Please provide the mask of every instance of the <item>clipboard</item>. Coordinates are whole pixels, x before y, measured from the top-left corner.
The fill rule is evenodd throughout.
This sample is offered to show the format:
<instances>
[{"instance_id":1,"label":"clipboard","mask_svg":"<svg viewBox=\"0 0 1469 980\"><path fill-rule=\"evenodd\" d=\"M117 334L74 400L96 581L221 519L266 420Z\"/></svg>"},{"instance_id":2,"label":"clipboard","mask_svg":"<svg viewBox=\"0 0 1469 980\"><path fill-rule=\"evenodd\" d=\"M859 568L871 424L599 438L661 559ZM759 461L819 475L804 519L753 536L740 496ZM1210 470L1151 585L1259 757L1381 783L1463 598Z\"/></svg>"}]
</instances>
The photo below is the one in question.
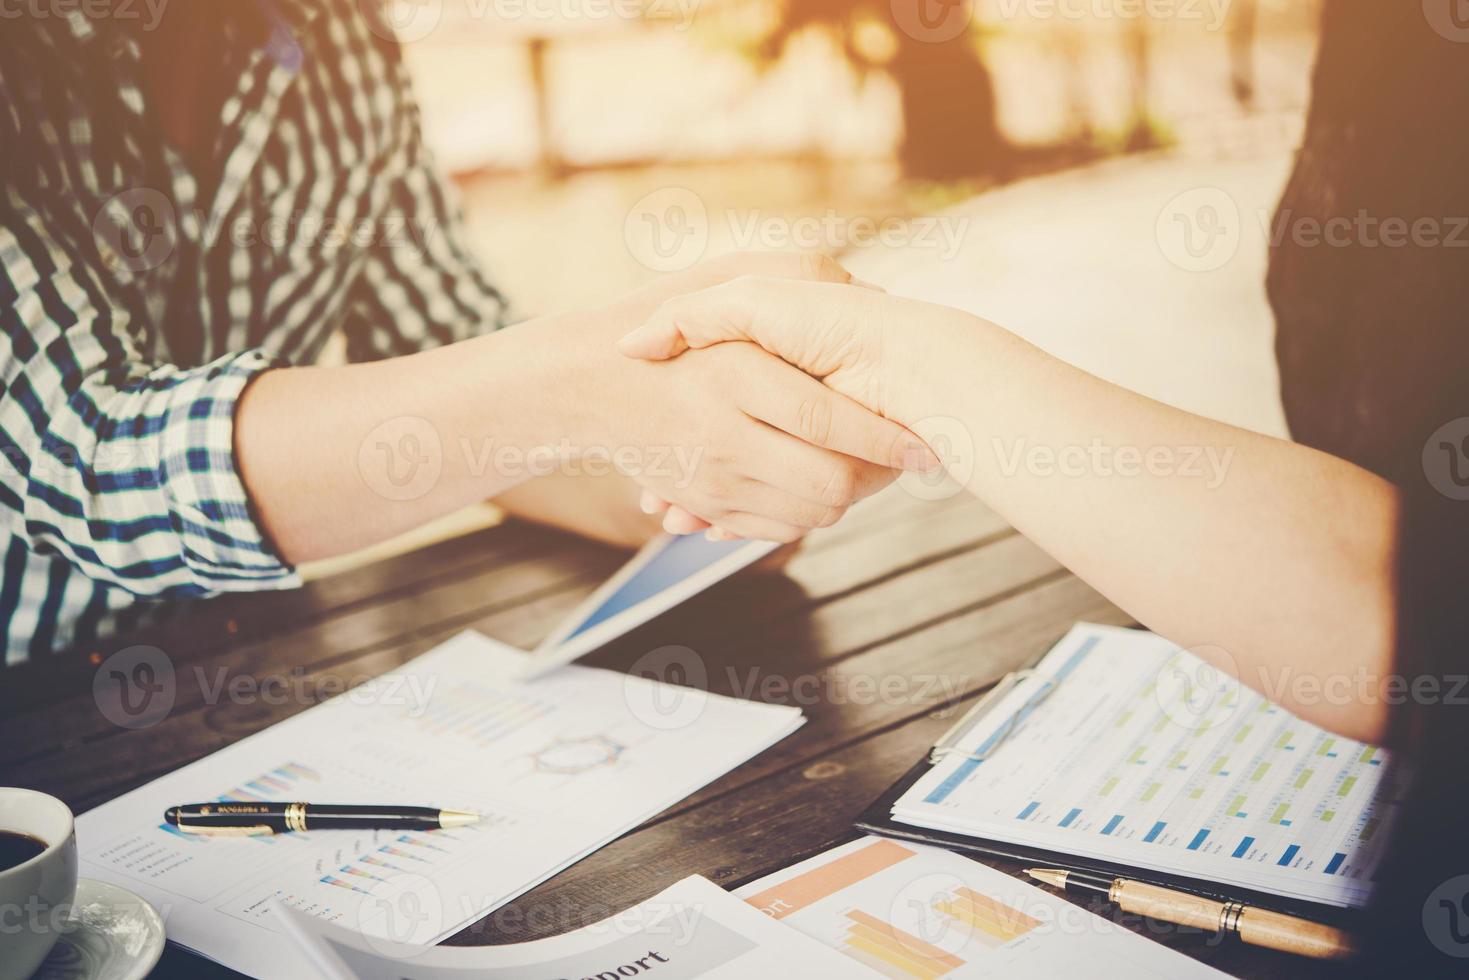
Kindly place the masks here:
<instances>
[{"instance_id":1,"label":"clipboard","mask_svg":"<svg viewBox=\"0 0 1469 980\"><path fill-rule=\"evenodd\" d=\"M885 791L853 823L859 831L890 838L945 848L956 852L1020 862L1028 866L1054 868L1126 878L1192 893L1219 901L1243 903L1317 921L1349 930L1362 928L1368 919L1365 908L1345 907L1215 882L1204 878L1111 862L1043 848L904 823L892 817L893 807L906 792L949 755L963 750L956 747L966 733L990 716L1006 695L1032 672L1024 669L1007 675L964 714L907 773ZM1020 711L997 730L1002 740L1041 700L1034 696L1022 704ZM995 748L988 739L980 751Z\"/></svg>"}]
</instances>

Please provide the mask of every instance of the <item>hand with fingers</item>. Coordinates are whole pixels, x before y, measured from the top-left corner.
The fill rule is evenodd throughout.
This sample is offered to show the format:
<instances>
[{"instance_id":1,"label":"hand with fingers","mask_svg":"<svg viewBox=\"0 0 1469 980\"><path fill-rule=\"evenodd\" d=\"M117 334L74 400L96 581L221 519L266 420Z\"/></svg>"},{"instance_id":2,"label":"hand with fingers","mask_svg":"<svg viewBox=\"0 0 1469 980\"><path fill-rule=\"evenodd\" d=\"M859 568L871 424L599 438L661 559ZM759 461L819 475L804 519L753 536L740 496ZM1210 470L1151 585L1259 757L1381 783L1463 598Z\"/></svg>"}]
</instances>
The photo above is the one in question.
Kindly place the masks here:
<instances>
[{"instance_id":1,"label":"hand with fingers","mask_svg":"<svg viewBox=\"0 0 1469 980\"><path fill-rule=\"evenodd\" d=\"M937 330L957 319L945 308L889 296L879 288L850 280L801 281L759 276L745 276L665 300L646 321L619 341L618 350L626 357L663 363L716 351L723 345L753 344L778 357L860 408L898 422L918 418L919 412L903 407L914 402L925 350L941 351ZM703 530L714 540L739 536L738 530L703 518L645 488L640 505L649 514L662 514L665 529L677 534ZM912 464L898 467L920 472L936 470L939 461L915 435L916 445L904 444ZM900 345L888 333L898 323L905 325Z\"/></svg>"},{"instance_id":2,"label":"hand with fingers","mask_svg":"<svg viewBox=\"0 0 1469 980\"><path fill-rule=\"evenodd\" d=\"M613 460L664 461L664 466L636 465L626 470L645 490L645 511L664 512L664 528L676 534L717 527L719 535L787 542L839 520L850 505L889 484L903 470L929 472L939 464L927 446L904 427L878 415L754 343L729 343L674 359L650 360L619 357L615 342L665 304L684 296L748 279L829 283L856 290L845 270L831 260L800 255L762 253L726 259L655 284L615 307L608 330L579 331L572 342L594 359L585 372L581 404L611 407L582 422L588 444L635 449L635 453L612 453Z\"/></svg>"}]
</instances>

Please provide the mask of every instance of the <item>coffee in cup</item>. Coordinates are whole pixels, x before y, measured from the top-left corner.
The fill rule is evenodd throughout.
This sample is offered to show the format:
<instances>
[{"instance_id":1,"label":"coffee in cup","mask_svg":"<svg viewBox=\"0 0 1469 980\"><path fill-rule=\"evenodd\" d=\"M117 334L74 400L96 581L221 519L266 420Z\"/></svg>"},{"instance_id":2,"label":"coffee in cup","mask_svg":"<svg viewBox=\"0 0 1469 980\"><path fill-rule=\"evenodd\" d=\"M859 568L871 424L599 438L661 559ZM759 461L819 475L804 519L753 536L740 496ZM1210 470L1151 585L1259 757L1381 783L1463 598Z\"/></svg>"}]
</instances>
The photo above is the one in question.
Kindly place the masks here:
<instances>
[{"instance_id":1,"label":"coffee in cup","mask_svg":"<svg viewBox=\"0 0 1469 980\"><path fill-rule=\"evenodd\" d=\"M25 980L38 969L66 924L76 892L78 861L72 813L63 802L46 794L24 788L0 787L0 980Z\"/></svg>"}]
</instances>

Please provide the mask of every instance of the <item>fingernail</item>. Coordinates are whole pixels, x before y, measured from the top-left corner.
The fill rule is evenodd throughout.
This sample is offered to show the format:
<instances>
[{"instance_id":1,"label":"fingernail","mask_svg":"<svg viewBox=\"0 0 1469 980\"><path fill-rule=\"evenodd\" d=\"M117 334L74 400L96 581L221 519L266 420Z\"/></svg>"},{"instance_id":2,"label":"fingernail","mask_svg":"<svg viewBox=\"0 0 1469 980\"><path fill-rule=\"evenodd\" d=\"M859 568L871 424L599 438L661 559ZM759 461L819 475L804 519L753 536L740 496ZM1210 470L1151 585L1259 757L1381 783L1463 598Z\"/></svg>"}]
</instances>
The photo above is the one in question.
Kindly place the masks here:
<instances>
[{"instance_id":1,"label":"fingernail","mask_svg":"<svg viewBox=\"0 0 1469 980\"><path fill-rule=\"evenodd\" d=\"M900 468L908 472L925 473L932 473L941 468L941 462L934 452L926 445L921 443L907 446L900 452L899 463Z\"/></svg>"},{"instance_id":2,"label":"fingernail","mask_svg":"<svg viewBox=\"0 0 1469 980\"><path fill-rule=\"evenodd\" d=\"M639 502L639 506L643 513L650 515L657 513L658 509L657 504L652 495L647 491L642 491Z\"/></svg>"},{"instance_id":3,"label":"fingernail","mask_svg":"<svg viewBox=\"0 0 1469 980\"><path fill-rule=\"evenodd\" d=\"M645 357L644 349L647 345L647 333L642 328L638 328L619 339L615 346L617 351L624 356L635 358Z\"/></svg>"},{"instance_id":4,"label":"fingernail","mask_svg":"<svg viewBox=\"0 0 1469 980\"><path fill-rule=\"evenodd\" d=\"M624 356L639 359L662 359L668 357L670 345L663 332L648 325L643 325L623 336L616 344L617 351Z\"/></svg>"}]
</instances>

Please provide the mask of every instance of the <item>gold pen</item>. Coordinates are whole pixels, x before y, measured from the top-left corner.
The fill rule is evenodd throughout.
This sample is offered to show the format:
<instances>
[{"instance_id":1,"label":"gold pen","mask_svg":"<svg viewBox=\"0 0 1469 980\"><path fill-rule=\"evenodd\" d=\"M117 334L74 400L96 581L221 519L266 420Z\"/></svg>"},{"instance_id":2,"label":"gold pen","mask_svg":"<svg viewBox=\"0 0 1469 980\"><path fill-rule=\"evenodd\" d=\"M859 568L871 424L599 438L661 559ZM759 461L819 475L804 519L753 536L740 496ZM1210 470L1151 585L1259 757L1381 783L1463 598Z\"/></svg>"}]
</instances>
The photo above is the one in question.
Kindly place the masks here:
<instances>
[{"instance_id":1,"label":"gold pen","mask_svg":"<svg viewBox=\"0 0 1469 980\"><path fill-rule=\"evenodd\" d=\"M1104 894L1124 911L1163 921L1224 933L1236 933L1244 943L1315 958L1339 959L1351 956L1356 949L1353 937L1342 930L1316 922L1235 902L1223 902L1138 881L1066 870L1031 868L1024 873L1057 889Z\"/></svg>"}]
</instances>

